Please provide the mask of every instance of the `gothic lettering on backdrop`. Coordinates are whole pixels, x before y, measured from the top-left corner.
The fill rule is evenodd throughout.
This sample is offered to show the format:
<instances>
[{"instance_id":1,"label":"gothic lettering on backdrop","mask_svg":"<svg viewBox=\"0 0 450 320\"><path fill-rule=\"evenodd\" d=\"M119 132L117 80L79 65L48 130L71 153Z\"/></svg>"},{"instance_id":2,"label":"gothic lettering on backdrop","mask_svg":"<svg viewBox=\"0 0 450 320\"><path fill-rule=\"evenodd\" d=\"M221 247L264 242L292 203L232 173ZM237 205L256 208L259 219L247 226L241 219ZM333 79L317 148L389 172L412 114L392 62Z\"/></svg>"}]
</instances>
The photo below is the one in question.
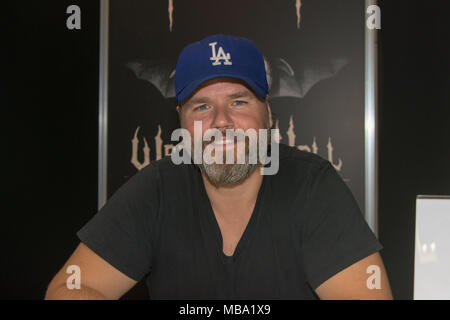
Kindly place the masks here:
<instances>
[{"instance_id":1,"label":"gothic lettering on backdrop","mask_svg":"<svg viewBox=\"0 0 450 320\"><path fill-rule=\"evenodd\" d=\"M131 162L136 169L140 170L151 162L150 155L150 148L145 137L142 137L143 141L143 146L140 155L139 147L139 139L138 134L141 127L137 127L134 133L133 139L131 141ZM318 154L318 147L315 136L311 145L295 145L296 137L294 129L294 122L292 114L290 117L289 128L286 133L288 138L288 145L291 146L296 147L297 149ZM156 136L154 137L155 141L156 160L160 159L164 156L171 156L171 150L176 146L172 143L164 144L161 138L161 126L158 124L158 131ZM333 149L332 140L330 136L326 146L328 153L328 159L337 171L341 171L344 162L339 158L337 163L333 163ZM281 142L282 138L280 134L275 141ZM277 120L275 128L279 130ZM143 158L143 161L138 160Z\"/></svg>"}]
</instances>

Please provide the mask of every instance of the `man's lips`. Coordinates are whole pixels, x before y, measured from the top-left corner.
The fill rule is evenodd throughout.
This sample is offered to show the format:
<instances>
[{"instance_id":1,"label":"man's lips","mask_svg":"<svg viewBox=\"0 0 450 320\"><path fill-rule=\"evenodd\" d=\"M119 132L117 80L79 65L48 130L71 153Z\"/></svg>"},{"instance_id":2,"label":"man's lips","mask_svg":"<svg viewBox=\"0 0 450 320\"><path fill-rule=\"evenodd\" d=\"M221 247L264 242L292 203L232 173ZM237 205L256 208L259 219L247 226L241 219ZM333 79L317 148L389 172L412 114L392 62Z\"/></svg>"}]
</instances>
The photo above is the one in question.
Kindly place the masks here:
<instances>
[{"instance_id":1,"label":"man's lips","mask_svg":"<svg viewBox=\"0 0 450 320\"><path fill-rule=\"evenodd\" d=\"M224 140L215 141L211 143L212 146L217 147L223 146L225 147L230 146L235 144L235 143L234 139L222 139Z\"/></svg>"}]
</instances>

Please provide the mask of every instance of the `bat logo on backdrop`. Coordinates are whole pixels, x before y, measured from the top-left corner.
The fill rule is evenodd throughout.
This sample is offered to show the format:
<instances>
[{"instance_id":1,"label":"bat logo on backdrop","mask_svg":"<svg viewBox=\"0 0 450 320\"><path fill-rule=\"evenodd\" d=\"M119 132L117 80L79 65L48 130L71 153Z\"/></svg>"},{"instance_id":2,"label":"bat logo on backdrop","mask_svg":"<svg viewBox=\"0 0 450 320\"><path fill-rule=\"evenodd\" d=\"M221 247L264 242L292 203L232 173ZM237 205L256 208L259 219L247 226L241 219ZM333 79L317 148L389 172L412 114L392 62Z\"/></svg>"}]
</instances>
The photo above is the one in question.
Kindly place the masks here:
<instances>
[{"instance_id":1,"label":"bat logo on backdrop","mask_svg":"<svg viewBox=\"0 0 450 320\"><path fill-rule=\"evenodd\" d=\"M231 57L230 53L225 53L222 47L219 47L217 54L215 48L217 42L208 43L211 48L212 52L212 57L210 57L210 60L215 61L211 64L214 66L219 65L221 65L221 61L219 60L224 60L224 65L232 65L232 62L230 61Z\"/></svg>"},{"instance_id":2,"label":"bat logo on backdrop","mask_svg":"<svg viewBox=\"0 0 450 320\"><path fill-rule=\"evenodd\" d=\"M299 61L296 70L285 58L279 57L272 58L263 56L264 60L270 95L270 99L285 98L293 98L302 99L316 85L324 80L332 78L345 66L350 62L347 58L339 58L324 60L299 56ZM131 70L138 79L147 81L159 91L164 98L175 98L175 73L176 59L161 58L153 60L139 59L130 61L125 64L127 68ZM225 53L223 49L216 53L215 48L211 45L212 54L211 61L217 61L219 65L223 59L225 64L231 64L231 55Z\"/></svg>"},{"instance_id":3,"label":"bat logo on backdrop","mask_svg":"<svg viewBox=\"0 0 450 320\"><path fill-rule=\"evenodd\" d=\"M267 77L271 99L284 98L288 97L302 99L312 87L321 81L334 77L349 61L344 58L321 61L302 58L299 69L294 72L293 67L283 58L268 59L264 57ZM175 97L174 81L175 67L176 61L162 60L136 60L128 62L126 66L134 72L135 76L139 79L147 81L157 88L163 97L167 99ZM150 163L150 148L145 137L143 137L143 161L139 161L139 141L138 134L141 127L137 127L132 138L132 151L131 162L136 169L140 170ZM318 148L315 136L311 145L295 145L294 121L291 113L289 127L287 131L288 145L296 147L300 150L311 152L318 154ZM171 155L171 151L175 144L164 144L161 138L162 128L158 124L158 131L155 137L155 159L158 160L165 156ZM211 60L219 63L223 60L230 63L231 56L221 48L216 52L216 43L210 43L212 56ZM341 158L334 164L332 139L329 137L327 146L328 158L337 171L341 171L343 164ZM281 135L277 134L278 142L282 139ZM275 128L279 129L277 119Z\"/></svg>"}]
</instances>

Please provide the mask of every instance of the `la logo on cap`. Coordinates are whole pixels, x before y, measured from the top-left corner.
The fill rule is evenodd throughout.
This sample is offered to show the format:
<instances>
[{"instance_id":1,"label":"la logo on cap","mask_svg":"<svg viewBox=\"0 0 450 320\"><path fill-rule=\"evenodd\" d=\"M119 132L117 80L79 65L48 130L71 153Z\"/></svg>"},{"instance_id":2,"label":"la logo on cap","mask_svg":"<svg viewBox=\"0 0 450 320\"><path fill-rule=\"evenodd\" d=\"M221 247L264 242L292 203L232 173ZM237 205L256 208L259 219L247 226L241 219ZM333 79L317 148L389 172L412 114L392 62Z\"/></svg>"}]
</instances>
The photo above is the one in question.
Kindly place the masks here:
<instances>
[{"instance_id":1,"label":"la logo on cap","mask_svg":"<svg viewBox=\"0 0 450 320\"><path fill-rule=\"evenodd\" d=\"M217 42L208 43L210 44L208 45L211 46L212 52L212 57L209 59L215 61L211 64L214 66L219 65L221 65L221 61L219 60L224 60L224 65L232 65L232 62L230 61L231 57L230 53L225 53L222 47L219 47L217 54L216 53L215 47L217 43Z\"/></svg>"}]
</instances>

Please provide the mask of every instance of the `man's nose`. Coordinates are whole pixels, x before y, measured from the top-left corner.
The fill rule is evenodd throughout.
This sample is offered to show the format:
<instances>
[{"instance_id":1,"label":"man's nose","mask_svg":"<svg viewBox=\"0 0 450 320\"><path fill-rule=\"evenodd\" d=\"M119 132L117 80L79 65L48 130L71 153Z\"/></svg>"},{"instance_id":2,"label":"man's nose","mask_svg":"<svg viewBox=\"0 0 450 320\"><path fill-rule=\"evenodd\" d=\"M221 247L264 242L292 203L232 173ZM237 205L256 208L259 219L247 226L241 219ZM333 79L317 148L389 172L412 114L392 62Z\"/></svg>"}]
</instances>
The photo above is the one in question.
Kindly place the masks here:
<instances>
[{"instance_id":1,"label":"man's nose","mask_svg":"<svg viewBox=\"0 0 450 320\"><path fill-rule=\"evenodd\" d=\"M217 107L219 108L215 108L213 120L211 124L212 129L213 128L233 128L234 124L229 112L226 107Z\"/></svg>"}]
</instances>

